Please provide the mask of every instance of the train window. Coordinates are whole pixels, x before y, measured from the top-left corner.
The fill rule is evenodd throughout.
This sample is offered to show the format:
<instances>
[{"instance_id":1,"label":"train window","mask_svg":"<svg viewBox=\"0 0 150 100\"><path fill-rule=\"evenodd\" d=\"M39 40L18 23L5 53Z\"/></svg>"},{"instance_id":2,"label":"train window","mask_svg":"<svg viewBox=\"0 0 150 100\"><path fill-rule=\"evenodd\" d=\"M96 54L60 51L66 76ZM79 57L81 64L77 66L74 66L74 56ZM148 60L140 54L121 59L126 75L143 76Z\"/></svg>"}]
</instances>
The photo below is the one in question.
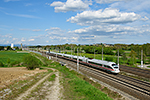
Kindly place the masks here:
<instances>
[{"instance_id":1,"label":"train window","mask_svg":"<svg viewBox=\"0 0 150 100\"><path fill-rule=\"evenodd\" d=\"M113 67L117 69L119 68L117 67Z\"/></svg>"},{"instance_id":2,"label":"train window","mask_svg":"<svg viewBox=\"0 0 150 100\"><path fill-rule=\"evenodd\" d=\"M112 66L116 66L118 64L112 64Z\"/></svg>"},{"instance_id":3,"label":"train window","mask_svg":"<svg viewBox=\"0 0 150 100\"><path fill-rule=\"evenodd\" d=\"M112 67L108 66L108 68L112 69Z\"/></svg>"},{"instance_id":4,"label":"train window","mask_svg":"<svg viewBox=\"0 0 150 100\"><path fill-rule=\"evenodd\" d=\"M80 58L79 61L82 61Z\"/></svg>"},{"instance_id":5,"label":"train window","mask_svg":"<svg viewBox=\"0 0 150 100\"><path fill-rule=\"evenodd\" d=\"M112 65L114 68L118 68L118 65L117 64L113 64Z\"/></svg>"},{"instance_id":6,"label":"train window","mask_svg":"<svg viewBox=\"0 0 150 100\"><path fill-rule=\"evenodd\" d=\"M104 67L111 69L112 69L110 66L104 65Z\"/></svg>"}]
</instances>

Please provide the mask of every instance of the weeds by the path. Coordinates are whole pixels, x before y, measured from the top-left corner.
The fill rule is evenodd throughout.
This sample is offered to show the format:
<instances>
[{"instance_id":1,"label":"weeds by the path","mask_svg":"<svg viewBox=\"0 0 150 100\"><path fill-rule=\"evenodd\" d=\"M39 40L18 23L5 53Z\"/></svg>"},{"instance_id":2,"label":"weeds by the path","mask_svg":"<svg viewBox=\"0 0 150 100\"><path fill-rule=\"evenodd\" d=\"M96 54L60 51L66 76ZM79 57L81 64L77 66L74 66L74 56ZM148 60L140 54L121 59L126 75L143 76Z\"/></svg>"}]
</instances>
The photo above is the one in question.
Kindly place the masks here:
<instances>
[{"instance_id":1,"label":"weeds by the path","mask_svg":"<svg viewBox=\"0 0 150 100\"><path fill-rule=\"evenodd\" d=\"M80 74L79 74L76 72L67 68L65 67L67 66L62 66L57 62L49 60L50 61L45 61L50 64L48 66L52 68L54 68L61 72L62 77L61 82L61 83L63 86L63 91L62 89L63 95L62 99L69 100L80 100L78 99L85 100L111 100L112 98L115 99L121 99L121 96L117 93L110 90L106 87L102 86L99 84L94 82L88 78Z\"/></svg>"},{"instance_id":2,"label":"weeds by the path","mask_svg":"<svg viewBox=\"0 0 150 100\"><path fill-rule=\"evenodd\" d=\"M54 82L56 76L57 75L53 74L51 75L40 84L35 88L37 89L32 90L30 94L26 97L25 96L24 100L31 100L29 99L34 100L40 100L45 99L46 96L50 94L46 94L50 91L54 91L53 90L50 90L50 88L53 84L53 80Z\"/></svg>"},{"instance_id":3,"label":"weeds by the path","mask_svg":"<svg viewBox=\"0 0 150 100\"><path fill-rule=\"evenodd\" d=\"M10 85L5 88L1 89L0 92L0 99L11 100L15 99L17 97L22 93L32 86L41 79L49 73L50 72L41 72L43 73L39 73L33 76L31 76L24 80L16 81L18 80L15 81Z\"/></svg>"},{"instance_id":4,"label":"weeds by the path","mask_svg":"<svg viewBox=\"0 0 150 100\"><path fill-rule=\"evenodd\" d=\"M71 72L68 68L64 67L66 66L62 66L58 63L56 62L52 62L54 63L51 63L51 67L58 69L62 74L62 78L63 77L61 81L64 91L62 100L63 99L68 100L72 99L70 100L80 100L78 99L85 100L111 100L111 98L107 96L108 95L100 91L100 89L98 89L91 85L88 81L89 80L85 80L80 76L85 77L72 70Z\"/></svg>"}]
</instances>

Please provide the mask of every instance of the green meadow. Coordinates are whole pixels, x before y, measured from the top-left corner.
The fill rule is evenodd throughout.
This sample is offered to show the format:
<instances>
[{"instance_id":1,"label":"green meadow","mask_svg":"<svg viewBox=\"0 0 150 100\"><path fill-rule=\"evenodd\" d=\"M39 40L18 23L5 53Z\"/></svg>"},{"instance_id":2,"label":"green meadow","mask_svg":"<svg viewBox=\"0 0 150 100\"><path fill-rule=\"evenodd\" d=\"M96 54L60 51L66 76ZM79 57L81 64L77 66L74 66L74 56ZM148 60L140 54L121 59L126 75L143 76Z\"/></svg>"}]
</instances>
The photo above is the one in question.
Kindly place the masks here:
<instances>
[{"instance_id":1,"label":"green meadow","mask_svg":"<svg viewBox=\"0 0 150 100\"><path fill-rule=\"evenodd\" d=\"M23 60L24 56L28 54L29 53L22 53L24 52L20 53L17 53L17 51L0 51L0 62L2 62L3 63L5 67L9 64L15 62L23 62Z\"/></svg>"}]
</instances>

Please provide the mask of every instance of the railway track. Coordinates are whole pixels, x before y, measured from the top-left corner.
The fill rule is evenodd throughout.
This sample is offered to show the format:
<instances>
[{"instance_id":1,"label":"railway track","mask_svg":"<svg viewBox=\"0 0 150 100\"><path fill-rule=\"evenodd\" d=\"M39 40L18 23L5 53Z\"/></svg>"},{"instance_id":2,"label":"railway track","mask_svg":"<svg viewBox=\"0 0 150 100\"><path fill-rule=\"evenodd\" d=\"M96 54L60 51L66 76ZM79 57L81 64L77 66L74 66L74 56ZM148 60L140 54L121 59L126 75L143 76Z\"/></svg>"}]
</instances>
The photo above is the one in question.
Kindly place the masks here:
<instances>
[{"instance_id":1,"label":"railway track","mask_svg":"<svg viewBox=\"0 0 150 100\"><path fill-rule=\"evenodd\" d=\"M122 75L119 74L117 75L110 74L100 70L89 67L90 66L82 65L80 63L80 66L79 71L89 76L101 81L110 85L114 87L131 95L139 99L144 100L150 100L150 83L146 82L136 79ZM76 62L74 61L75 62L70 61L67 59L63 59L59 58L58 61L60 61L66 63L67 65L72 67L76 69L77 68L76 66Z\"/></svg>"},{"instance_id":2,"label":"railway track","mask_svg":"<svg viewBox=\"0 0 150 100\"><path fill-rule=\"evenodd\" d=\"M120 65L120 70L126 72L134 74L140 76L147 78L149 78L150 80L150 70L146 70L137 68L129 67L128 66Z\"/></svg>"}]
</instances>

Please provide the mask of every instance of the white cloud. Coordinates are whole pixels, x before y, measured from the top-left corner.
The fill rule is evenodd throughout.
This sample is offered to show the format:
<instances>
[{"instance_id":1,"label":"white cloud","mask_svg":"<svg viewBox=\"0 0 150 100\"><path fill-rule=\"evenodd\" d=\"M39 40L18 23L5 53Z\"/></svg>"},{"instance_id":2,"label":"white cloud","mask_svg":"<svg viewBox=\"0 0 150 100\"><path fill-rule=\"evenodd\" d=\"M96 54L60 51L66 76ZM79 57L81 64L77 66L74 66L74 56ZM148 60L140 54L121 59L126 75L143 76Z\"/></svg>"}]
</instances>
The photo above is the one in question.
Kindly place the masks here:
<instances>
[{"instance_id":1,"label":"white cloud","mask_svg":"<svg viewBox=\"0 0 150 100\"><path fill-rule=\"evenodd\" d=\"M55 1L51 4L49 5L52 6L59 7L64 5L65 3L59 1Z\"/></svg>"},{"instance_id":2,"label":"white cloud","mask_svg":"<svg viewBox=\"0 0 150 100\"><path fill-rule=\"evenodd\" d=\"M66 2L62 2L58 1L53 2L50 6L54 6L55 8L54 7L56 13L57 12L61 12L74 11L79 11L77 10L82 11L88 8L90 4L90 3L83 2L82 0L67 0Z\"/></svg>"},{"instance_id":3,"label":"white cloud","mask_svg":"<svg viewBox=\"0 0 150 100\"><path fill-rule=\"evenodd\" d=\"M141 20L145 21L149 20L149 18L145 16L144 18L141 18Z\"/></svg>"},{"instance_id":4,"label":"white cloud","mask_svg":"<svg viewBox=\"0 0 150 100\"><path fill-rule=\"evenodd\" d=\"M57 31L61 31L61 29L57 27L52 27L49 29L44 30L47 31L55 31L53 30Z\"/></svg>"},{"instance_id":5,"label":"white cloud","mask_svg":"<svg viewBox=\"0 0 150 100\"><path fill-rule=\"evenodd\" d=\"M13 41L17 40L19 38L13 38Z\"/></svg>"},{"instance_id":6,"label":"white cloud","mask_svg":"<svg viewBox=\"0 0 150 100\"><path fill-rule=\"evenodd\" d=\"M20 29L18 30L27 31L32 31L36 32L43 31L40 29Z\"/></svg>"},{"instance_id":7,"label":"white cloud","mask_svg":"<svg viewBox=\"0 0 150 100\"><path fill-rule=\"evenodd\" d=\"M138 40L139 43L145 41L149 41L150 31L150 26L148 25L147 25L136 27L117 25L95 25L97 26L92 26L85 28L77 29L73 31L69 31L70 34L77 34L78 36L78 41L83 43L87 43L92 42L90 43L98 42L115 43L119 42L126 43L134 43ZM144 40L145 35L146 37Z\"/></svg>"},{"instance_id":8,"label":"white cloud","mask_svg":"<svg viewBox=\"0 0 150 100\"><path fill-rule=\"evenodd\" d=\"M36 39L30 39L27 41L34 41Z\"/></svg>"},{"instance_id":9,"label":"white cloud","mask_svg":"<svg viewBox=\"0 0 150 100\"><path fill-rule=\"evenodd\" d=\"M41 29L34 29L31 31L37 32L41 31Z\"/></svg>"},{"instance_id":10,"label":"white cloud","mask_svg":"<svg viewBox=\"0 0 150 100\"><path fill-rule=\"evenodd\" d=\"M32 6L32 4L30 3L26 3L25 6Z\"/></svg>"},{"instance_id":11,"label":"white cloud","mask_svg":"<svg viewBox=\"0 0 150 100\"><path fill-rule=\"evenodd\" d=\"M21 42L25 42L26 41L23 37L21 40Z\"/></svg>"},{"instance_id":12,"label":"white cloud","mask_svg":"<svg viewBox=\"0 0 150 100\"><path fill-rule=\"evenodd\" d=\"M110 3L117 1L124 1L122 0L95 0L96 2L101 4Z\"/></svg>"},{"instance_id":13,"label":"white cloud","mask_svg":"<svg viewBox=\"0 0 150 100\"><path fill-rule=\"evenodd\" d=\"M21 14L12 14L4 12L6 15L17 16L18 17L31 18L39 18L39 17L31 15Z\"/></svg>"},{"instance_id":14,"label":"white cloud","mask_svg":"<svg viewBox=\"0 0 150 100\"><path fill-rule=\"evenodd\" d=\"M19 0L4 0L4 2L15 1L21 1Z\"/></svg>"},{"instance_id":15,"label":"white cloud","mask_svg":"<svg viewBox=\"0 0 150 100\"><path fill-rule=\"evenodd\" d=\"M149 11L150 7L149 4L150 6L150 0L137 0L139 1L135 0L126 0L128 1L124 0L126 2L119 2L113 3L109 6L112 8L116 8L124 10L137 12L140 11Z\"/></svg>"},{"instance_id":16,"label":"white cloud","mask_svg":"<svg viewBox=\"0 0 150 100\"><path fill-rule=\"evenodd\" d=\"M30 31L30 29L20 29L18 30L26 31Z\"/></svg>"},{"instance_id":17,"label":"white cloud","mask_svg":"<svg viewBox=\"0 0 150 100\"><path fill-rule=\"evenodd\" d=\"M134 13L135 12L126 13L128 12L120 12L118 11L120 10L116 9L107 8L103 10L102 9L95 11L85 11L79 14L78 14L74 17L69 18L67 21L70 21L72 23L77 23L79 25L96 25L105 24L103 23L108 24L122 24L126 23L133 22L139 19L140 17L139 15Z\"/></svg>"},{"instance_id":18,"label":"white cloud","mask_svg":"<svg viewBox=\"0 0 150 100\"><path fill-rule=\"evenodd\" d=\"M92 26L85 28L77 29L73 31L69 31L69 33L73 34L77 34L82 36L82 35L86 36L84 35L89 36L103 36L118 35L123 35L127 34L130 35L145 34L150 35L149 33L150 31L149 27L150 29L150 27L146 25L147 26L135 27L126 26L116 25L95 25L97 26Z\"/></svg>"}]
</instances>

